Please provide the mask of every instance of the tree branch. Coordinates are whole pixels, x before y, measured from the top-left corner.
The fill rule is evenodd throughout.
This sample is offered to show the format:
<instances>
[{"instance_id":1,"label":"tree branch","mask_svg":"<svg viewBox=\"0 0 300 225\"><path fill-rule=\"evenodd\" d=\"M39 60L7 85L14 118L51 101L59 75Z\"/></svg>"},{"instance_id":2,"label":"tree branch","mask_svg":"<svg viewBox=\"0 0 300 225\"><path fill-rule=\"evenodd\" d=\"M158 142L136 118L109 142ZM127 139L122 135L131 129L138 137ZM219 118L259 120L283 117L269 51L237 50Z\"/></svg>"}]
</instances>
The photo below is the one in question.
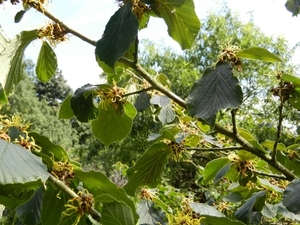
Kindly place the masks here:
<instances>
[{"instance_id":1,"label":"tree branch","mask_svg":"<svg viewBox=\"0 0 300 225\"><path fill-rule=\"evenodd\" d=\"M235 117L236 113L236 109L232 109L231 111L232 119L233 133L236 134L237 134L236 120Z\"/></svg>"},{"instance_id":2,"label":"tree branch","mask_svg":"<svg viewBox=\"0 0 300 225\"><path fill-rule=\"evenodd\" d=\"M186 150L190 150L205 151L227 151L238 150L242 150L245 148L241 147L235 146L237 147L233 147L217 148L197 148L189 147L185 147Z\"/></svg>"},{"instance_id":3,"label":"tree branch","mask_svg":"<svg viewBox=\"0 0 300 225\"><path fill-rule=\"evenodd\" d=\"M263 172L255 170L251 170L258 175L260 175L270 177L279 179L288 180L287 177L286 177L282 175L274 174L270 174Z\"/></svg>"}]
</instances>

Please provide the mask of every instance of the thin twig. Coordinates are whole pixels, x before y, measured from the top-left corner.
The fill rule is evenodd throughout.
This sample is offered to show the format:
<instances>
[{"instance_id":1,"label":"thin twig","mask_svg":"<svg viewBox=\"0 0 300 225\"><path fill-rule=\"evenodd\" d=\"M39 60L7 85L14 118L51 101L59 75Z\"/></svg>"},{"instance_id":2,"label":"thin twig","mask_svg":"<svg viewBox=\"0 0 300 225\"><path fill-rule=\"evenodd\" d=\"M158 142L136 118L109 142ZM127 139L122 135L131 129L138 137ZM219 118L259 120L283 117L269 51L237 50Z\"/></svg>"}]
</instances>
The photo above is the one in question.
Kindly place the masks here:
<instances>
[{"instance_id":1,"label":"thin twig","mask_svg":"<svg viewBox=\"0 0 300 225\"><path fill-rule=\"evenodd\" d=\"M186 150L190 150L205 151L225 151L240 150L244 150L244 147L233 147L217 148L203 148L189 147L185 147Z\"/></svg>"},{"instance_id":2,"label":"thin twig","mask_svg":"<svg viewBox=\"0 0 300 225\"><path fill-rule=\"evenodd\" d=\"M272 158L275 163L276 159L277 153L277 148L281 135L282 126L283 116L282 112L283 110L283 97L281 97L280 100L280 104L278 108L279 110L278 122L277 129L276 137L275 142L273 147L273 151Z\"/></svg>"},{"instance_id":3,"label":"thin twig","mask_svg":"<svg viewBox=\"0 0 300 225\"><path fill-rule=\"evenodd\" d=\"M137 94L148 91L154 89L153 87L149 87L144 89L143 89L133 92L124 94L123 96L122 94L122 97L126 97L132 95Z\"/></svg>"},{"instance_id":4,"label":"thin twig","mask_svg":"<svg viewBox=\"0 0 300 225\"><path fill-rule=\"evenodd\" d=\"M236 120L235 117L236 113L236 109L232 109L231 112L232 119L233 133L236 134L237 134Z\"/></svg>"},{"instance_id":5,"label":"thin twig","mask_svg":"<svg viewBox=\"0 0 300 225\"><path fill-rule=\"evenodd\" d=\"M288 180L286 176L282 175L275 174L271 174L255 170L251 170L258 175L266 176L269 177L281 179L286 180Z\"/></svg>"}]
</instances>

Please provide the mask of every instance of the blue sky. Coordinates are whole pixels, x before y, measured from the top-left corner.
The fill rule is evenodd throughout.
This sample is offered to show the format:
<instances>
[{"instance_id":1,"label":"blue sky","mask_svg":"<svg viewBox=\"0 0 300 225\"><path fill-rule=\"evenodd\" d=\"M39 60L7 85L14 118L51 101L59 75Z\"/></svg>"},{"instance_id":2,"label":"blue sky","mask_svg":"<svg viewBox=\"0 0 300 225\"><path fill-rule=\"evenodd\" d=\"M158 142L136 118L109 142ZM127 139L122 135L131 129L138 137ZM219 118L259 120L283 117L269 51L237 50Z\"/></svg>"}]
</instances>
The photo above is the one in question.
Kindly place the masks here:
<instances>
[{"instance_id":1,"label":"blue sky","mask_svg":"<svg viewBox=\"0 0 300 225\"><path fill-rule=\"evenodd\" d=\"M226 2L229 8L238 13L243 21L248 21L252 16L255 23L268 35L278 36L283 35L289 42L292 47L300 40L300 31L299 33L300 18L292 16L285 8L285 0L254 0L250 1L240 0L212 0L208 1L200 0L194 0L196 12L200 20L206 17L209 12L217 10ZM83 34L91 39L97 40L100 39L106 24L109 19L118 8L114 0L64 0L62 1L52 0L47 8L51 13L57 17L67 25ZM69 84L74 90L82 86L87 83L100 83L99 76L101 70L94 59L94 47L74 37L70 37L68 42L60 44L54 49L58 58L59 66ZM22 8L21 5L13 6L7 1L4 6L0 4L0 24L9 38L11 38L19 32L23 30L29 30L38 28L44 25L49 20L38 12L31 10L26 13L22 21L16 25L13 21L14 15ZM149 38L158 42L163 39L166 45L173 47L176 51L180 51L179 45L170 38L167 33L167 28L162 19L155 18L151 18L147 29L142 30L139 35L140 38ZM36 61L39 50L40 40L33 42L26 52L26 56ZM298 50L294 60L295 62L300 61L300 50Z\"/></svg>"}]
</instances>

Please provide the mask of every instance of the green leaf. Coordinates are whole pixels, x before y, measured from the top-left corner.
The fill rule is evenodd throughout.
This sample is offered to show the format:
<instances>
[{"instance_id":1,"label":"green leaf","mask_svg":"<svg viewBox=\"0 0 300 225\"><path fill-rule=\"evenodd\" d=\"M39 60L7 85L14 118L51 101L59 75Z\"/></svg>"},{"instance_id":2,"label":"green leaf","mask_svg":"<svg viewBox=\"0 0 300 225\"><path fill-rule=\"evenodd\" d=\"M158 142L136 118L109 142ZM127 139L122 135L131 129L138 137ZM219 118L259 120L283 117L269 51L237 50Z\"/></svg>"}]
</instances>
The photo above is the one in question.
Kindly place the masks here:
<instances>
[{"instance_id":1,"label":"green leaf","mask_svg":"<svg viewBox=\"0 0 300 225\"><path fill-rule=\"evenodd\" d=\"M298 214L300 213L300 200L299 202L300 196L300 179L297 179L293 181L288 185L283 193L283 199L282 201L284 206L291 212Z\"/></svg>"},{"instance_id":2,"label":"green leaf","mask_svg":"<svg viewBox=\"0 0 300 225\"><path fill-rule=\"evenodd\" d=\"M281 215L286 218L295 219L299 221L300 220L300 216L299 214L295 214L290 211L288 211L286 207L281 203L283 202L280 202L274 206L278 207L277 208L277 212L280 216Z\"/></svg>"},{"instance_id":3,"label":"green leaf","mask_svg":"<svg viewBox=\"0 0 300 225\"><path fill-rule=\"evenodd\" d=\"M136 224L137 221L136 221L134 213L127 205L122 202L111 202L113 203L108 203L104 204L102 211L102 214L101 223L107 225L131 225Z\"/></svg>"},{"instance_id":4,"label":"green leaf","mask_svg":"<svg viewBox=\"0 0 300 225\"><path fill-rule=\"evenodd\" d=\"M146 92L145 91L141 93L137 96L136 101L134 105L137 111L140 112L141 112L147 109L150 105L150 95Z\"/></svg>"},{"instance_id":5,"label":"green leaf","mask_svg":"<svg viewBox=\"0 0 300 225\"><path fill-rule=\"evenodd\" d=\"M220 181L227 173L232 165L231 163L229 164L228 164L221 168L217 173L214 178L214 183L216 183Z\"/></svg>"},{"instance_id":6,"label":"green leaf","mask_svg":"<svg viewBox=\"0 0 300 225\"><path fill-rule=\"evenodd\" d=\"M300 110L300 94L299 87L297 87L292 91L290 93L290 97L288 99L289 104L291 105L298 110Z\"/></svg>"},{"instance_id":7,"label":"green leaf","mask_svg":"<svg viewBox=\"0 0 300 225\"><path fill-rule=\"evenodd\" d=\"M47 171L47 167L42 163L41 159L36 156L29 151L16 144L10 143L0 139L0 172L1 170L0 177L0 185L10 184L25 183L41 180L44 183L48 179L49 175Z\"/></svg>"},{"instance_id":8,"label":"green leaf","mask_svg":"<svg viewBox=\"0 0 300 225\"><path fill-rule=\"evenodd\" d=\"M4 88L4 89L7 94L11 92L14 86L18 84L21 80L23 75L23 69L22 64L24 52L28 45L34 40L38 38L38 30L32 30L30 31L24 31L19 34L5 46L5 48L0 54L0 74L1 74L0 78L0 82Z\"/></svg>"},{"instance_id":9,"label":"green leaf","mask_svg":"<svg viewBox=\"0 0 300 225\"><path fill-rule=\"evenodd\" d=\"M287 74L282 74L281 78L283 81L290 82L295 86L299 87L300 85L300 78Z\"/></svg>"},{"instance_id":10,"label":"green leaf","mask_svg":"<svg viewBox=\"0 0 300 225\"><path fill-rule=\"evenodd\" d=\"M41 187L35 191L35 193L31 199L29 201L17 208L16 213L20 221L25 224L36 225L37 225L41 223L41 213L42 205L44 194L44 188L43 186Z\"/></svg>"},{"instance_id":11,"label":"green leaf","mask_svg":"<svg viewBox=\"0 0 300 225\"><path fill-rule=\"evenodd\" d=\"M59 112L59 119L72 119L70 118L74 117L74 115L73 111L71 107L71 101L72 95L68 95L66 99L63 102L60 107Z\"/></svg>"},{"instance_id":12,"label":"green leaf","mask_svg":"<svg viewBox=\"0 0 300 225\"><path fill-rule=\"evenodd\" d=\"M66 193L59 191L61 190L54 189L52 185L48 185L46 190L45 193L43 201L41 217L42 217L42 224L44 225L48 225L59 224L59 222L61 218L61 214L63 211L68 199L66 195Z\"/></svg>"},{"instance_id":13,"label":"green leaf","mask_svg":"<svg viewBox=\"0 0 300 225\"><path fill-rule=\"evenodd\" d=\"M258 47L252 47L247 49L239 51L237 54L237 57L242 58L250 59L259 60L270 62L282 62L282 60L277 56L273 54L266 49Z\"/></svg>"},{"instance_id":14,"label":"green leaf","mask_svg":"<svg viewBox=\"0 0 300 225\"><path fill-rule=\"evenodd\" d=\"M0 204L4 205L8 208L13 211L18 207L28 201L33 195L35 190L39 187L40 187L41 183L40 181L34 181L36 182L31 182L25 183L5 185L0 185Z\"/></svg>"},{"instance_id":15,"label":"green leaf","mask_svg":"<svg viewBox=\"0 0 300 225\"><path fill-rule=\"evenodd\" d=\"M168 155L170 154L170 150L167 144L163 143L155 143L139 158L135 165L127 170L128 179L128 183L126 184L124 188L128 194L133 196L135 193L135 191L138 187L145 186L152 188L156 187L160 182L162 178L162 173L166 163Z\"/></svg>"},{"instance_id":16,"label":"green leaf","mask_svg":"<svg viewBox=\"0 0 300 225\"><path fill-rule=\"evenodd\" d=\"M245 224L239 221L237 221L231 220L225 217L219 217L209 216L205 215L201 220L201 225L243 225Z\"/></svg>"},{"instance_id":17,"label":"green leaf","mask_svg":"<svg viewBox=\"0 0 300 225\"><path fill-rule=\"evenodd\" d=\"M257 201L261 198L265 197L266 193L265 189L264 191L260 191L255 193L239 208L237 210L235 213L236 218L241 221L247 224L249 224L251 216L252 216L253 212L253 208Z\"/></svg>"},{"instance_id":18,"label":"green leaf","mask_svg":"<svg viewBox=\"0 0 300 225\"><path fill-rule=\"evenodd\" d=\"M297 16L299 14L300 10L300 1L298 0L287 0L287 2L285 4L286 9L291 12L292 12L293 16Z\"/></svg>"},{"instance_id":19,"label":"green leaf","mask_svg":"<svg viewBox=\"0 0 300 225\"><path fill-rule=\"evenodd\" d=\"M26 12L25 10L21 10L15 15L14 20L15 23L19 23L22 19L24 15Z\"/></svg>"},{"instance_id":20,"label":"green leaf","mask_svg":"<svg viewBox=\"0 0 300 225\"><path fill-rule=\"evenodd\" d=\"M5 91L1 83L0 84L0 103L8 104L6 103L8 103L8 99L6 95Z\"/></svg>"},{"instance_id":21,"label":"green leaf","mask_svg":"<svg viewBox=\"0 0 300 225\"><path fill-rule=\"evenodd\" d=\"M196 14L193 0L159 0L153 5L152 9L159 17L163 18L168 27L168 32L169 36L179 43L182 49L187 49L191 47L200 29L200 22Z\"/></svg>"},{"instance_id":22,"label":"green leaf","mask_svg":"<svg viewBox=\"0 0 300 225\"><path fill-rule=\"evenodd\" d=\"M266 203L262 211L262 215L266 217L271 219L275 217L277 214L277 207L274 205L267 203Z\"/></svg>"},{"instance_id":23,"label":"green leaf","mask_svg":"<svg viewBox=\"0 0 300 225\"><path fill-rule=\"evenodd\" d=\"M137 114L137 112L135 108L131 103L126 101L122 106L123 106L124 112L129 118L133 119Z\"/></svg>"},{"instance_id":24,"label":"green leaf","mask_svg":"<svg viewBox=\"0 0 300 225\"><path fill-rule=\"evenodd\" d=\"M166 124L170 123L174 121L175 117L176 116L174 110L170 107L172 106L166 106L162 108L161 109L159 113L158 118L162 123L163 125Z\"/></svg>"},{"instance_id":25,"label":"green leaf","mask_svg":"<svg viewBox=\"0 0 300 225\"><path fill-rule=\"evenodd\" d=\"M204 216L205 215L217 217L224 217L226 216L215 208L206 204L193 202L191 203L190 204L191 208L197 213L199 213L202 217L202 215Z\"/></svg>"},{"instance_id":26,"label":"green leaf","mask_svg":"<svg viewBox=\"0 0 300 225\"><path fill-rule=\"evenodd\" d=\"M52 48L47 41L43 41L38 58L36 68L36 74L39 80L43 82L47 82L52 78L55 73L57 69L57 58L55 53Z\"/></svg>"},{"instance_id":27,"label":"green leaf","mask_svg":"<svg viewBox=\"0 0 300 225\"><path fill-rule=\"evenodd\" d=\"M67 152L61 146L54 144L46 137L35 132L31 132L30 131L29 136L34 138L36 144L42 148L41 154L42 153L46 155L51 158L53 157L58 161L63 161L68 160L69 162L69 157ZM37 155L40 153L36 153Z\"/></svg>"},{"instance_id":28,"label":"green leaf","mask_svg":"<svg viewBox=\"0 0 300 225\"><path fill-rule=\"evenodd\" d=\"M137 212L139 216L139 219L138 224L158 224L165 225L169 224L167 222L165 213L161 210L156 209L153 202L148 200L142 200L142 201L138 203Z\"/></svg>"},{"instance_id":29,"label":"green leaf","mask_svg":"<svg viewBox=\"0 0 300 225\"><path fill-rule=\"evenodd\" d=\"M158 105L159 107L163 107L167 106L170 102L170 98L164 95L155 95L150 99L150 103L154 105Z\"/></svg>"},{"instance_id":30,"label":"green leaf","mask_svg":"<svg viewBox=\"0 0 300 225\"><path fill-rule=\"evenodd\" d=\"M255 136L246 130L244 129L238 129L239 134L251 144L256 148L261 151L267 153L267 152L263 147L256 139Z\"/></svg>"},{"instance_id":31,"label":"green leaf","mask_svg":"<svg viewBox=\"0 0 300 225\"><path fill-rule=\"evenodd\" d=\"M288 156L288 153L281 151L277 153L277 161L283 165L288 169L291 171L293 171L293 173L299 176L300 176L300 160L296 158L292 158Z\"/></svg>"},{"instance_id":32,"label":"green leaf","mask_svg":"<svg viewBox=\"0 0 300 225\"><path fill-rule=\"evenodd\" d=\"M99 196L105 194L107 194L111 196L118 201L126 204L132 212L133 214L136 211L135 206L132 200L128 197L123 189L117 186L109 180L106 176L99 172L92 171L86 172L78 170L75 170L76 178L80 180L79 181L83 182L83 187L89 190L89 192L95 196ZM101 208L100 203L102 202L96 202L95 205L96 210L100 211ZM134 214L135 219L137 222L137 216L138 215ZM103 212L102 214L103 218L105 216ZM132 223L135 224L137 223Z\"/></svg>"},{"instance_id":33,"label":"green leaf","mask_svg":"<svg viewBox=\"0 0 300 225\"><path fill-rule=\"evenodd\" d=\"M136 16L132 10L132 4L128 1L123 7L119 8L119 10L112 16L107 24L102 38L98 41L96 45L96 49L95 53L97 58L111 68L114 68L116 61L126 53L129 49L135 40L138 30L138 21Z\"/></svg>"},{"instance_id":34,"label":"green leaf","mask_svg":"<svg viewBox=\"0 0 300 225\"><path fill-rule=\"evenodd\" d=\"M214 178L219 171L220 170L225 166L228 164L230 164L230 160L226 157L222 157L222 158L215 159L208 162L204 169L203 173L204 179L205 182L209 182L210 180L214 179Z\"/></svg>"},{"instance_id":35,"label":"green leaf","mask_svg":"<svg viewBox=\"0 0 300 225\"><path fill-rule=\"evenodd\" d=\"M239 106L242 102L243 98L243 94L241 88L238 84L238 80L233 74L231 66L228 62L219 62L216 66L216 68L207 68L204 72L203 76L193 86L191 91L188 96L187 103L188 110L190 115L197 118L200 118L207 122L210 126L214 125L217 112L222 109L229 108L235 108Z\"/></svg>"},{"instance_id":36,"label":"green leaf","mask_svg":"<svg viewBox=\"0 0 300 225\"><path fill-rule=\"evenodd\" d=\"M82 87L76 90L74 94L70 100L72 110L77 119L81 122L87 122L89 121L97 118L98 110L94 103L95 94L94 92L99 89L99 87L94 85L87 84Z\"/></svg>"},{"instance_id":37,"label":"green leaf","mask_svg":"<svg viewBox=\"0 0 300 225\"><path fill-rule=\"evenodd\" d=\"M132 126L133 122L132 118L127 115L127 114L123 112L123 105L117 105L109 101L105 100L100 103L98 110L98 118L92 122L92 131L99 140L106 145L108 145L115 142L120 141L124 138L130 133Z\"/></svg>"}]
</instances>

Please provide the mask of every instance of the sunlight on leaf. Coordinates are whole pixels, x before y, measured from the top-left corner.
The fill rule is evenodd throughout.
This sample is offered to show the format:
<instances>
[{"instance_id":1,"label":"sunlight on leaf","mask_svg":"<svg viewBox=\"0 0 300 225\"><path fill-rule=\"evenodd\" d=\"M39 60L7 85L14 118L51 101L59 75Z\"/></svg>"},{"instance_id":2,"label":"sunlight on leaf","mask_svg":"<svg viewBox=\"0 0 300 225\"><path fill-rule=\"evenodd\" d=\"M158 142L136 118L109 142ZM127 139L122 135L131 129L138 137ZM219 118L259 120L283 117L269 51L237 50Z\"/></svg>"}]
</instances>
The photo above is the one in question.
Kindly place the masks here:
<instances>
[{"instance_id":1,"label":"sunlight on leaf","mask_svg":"<svg viewBox=\"0 0 300 225\"><path fill-rule=\"evenodd\" d=\"M258 47L252 47L247 49L239 51L237 54L237 57L242 58L250 59L259 60L270 62L282 62L282 60L277 56L273 54L266 49Z\"/></svg>"}]
</instances>

